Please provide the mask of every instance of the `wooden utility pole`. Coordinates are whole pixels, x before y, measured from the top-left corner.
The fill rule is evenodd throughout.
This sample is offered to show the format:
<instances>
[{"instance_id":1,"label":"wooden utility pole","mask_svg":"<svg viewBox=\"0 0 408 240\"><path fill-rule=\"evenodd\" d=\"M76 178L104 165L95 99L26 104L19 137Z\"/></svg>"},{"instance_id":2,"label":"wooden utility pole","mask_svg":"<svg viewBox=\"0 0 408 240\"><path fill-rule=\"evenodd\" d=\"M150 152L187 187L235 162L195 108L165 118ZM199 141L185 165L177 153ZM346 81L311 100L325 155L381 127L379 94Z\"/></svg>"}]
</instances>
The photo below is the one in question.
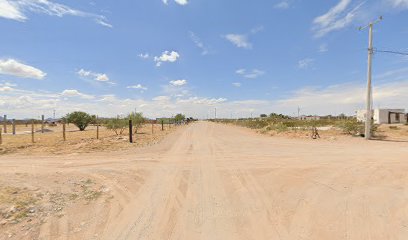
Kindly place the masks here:
<instances>
[{"instance_id":1,"label":"wooden utility pole","mask_svg":"<svg viewBox=\"0 0 408 240\"><path fill-rule=\"evenodd\" d=\"M63 122L63 141L66 141L66 124L67 123Z\"/></svg>"},{"instance_id":2,"label":"wooden utility pole","mask_svg":"<svg viewBox=\"0 0 408 240\"><path fill-rule=\"evenodd\" d=\"M7 115L4 115L3 119L3 123L4 133L7 133Z\"/></svg>"},{"instance_id":3,"label":"wooden utility pole","mask_svg":"<svg viewBox=\"0 0 408 240\"><path fill-rule=\"evenodd\" d=\"M31 135L32 139L31 137L32 143L35 143L34 134L34 120L32 120L31 129Z\"/></svg>"},{"instance_id":4,"label":"wooden utility pole","mask_svg":"<svg viewBox=\"0 0 408 240\"><path fill-rule=\"evenodd\" d=\"M14 118L12 121L12 131L13 135L16 135L16 123Z\"/></svg>"},{"instance_id":5,"label":"wooden utility pole","mask_svg":"<svg viewBox=\"0 0 408 240\"><path fill-rule=\"evenodd\" d=\"M44 133L44 125L45 119L44 115L42 115L42 119L41 128L41 133Z\"/></svg>"},{"instance_id":6,"label":"wooden utility pole","mask_svg":"<svg viewBox=\"0 0 408 240\"><path fill-rule=\"evenodd\" d=\"M133 143L133 130L132 132L133 128L132 120L130 118L129 123L129 142L132 143Z\"/></svg>"},{"instance_id":7,"label":"wooden utility pole","mask_svg":"<svg viewBox=\"0 0 408 240\"><path fill-rule=\"evenodd\" d=\"M97 132L97 139L99 139L99 126L98 115L96 118L97 130L96 128Z\"/></svg>"}]
</instances>

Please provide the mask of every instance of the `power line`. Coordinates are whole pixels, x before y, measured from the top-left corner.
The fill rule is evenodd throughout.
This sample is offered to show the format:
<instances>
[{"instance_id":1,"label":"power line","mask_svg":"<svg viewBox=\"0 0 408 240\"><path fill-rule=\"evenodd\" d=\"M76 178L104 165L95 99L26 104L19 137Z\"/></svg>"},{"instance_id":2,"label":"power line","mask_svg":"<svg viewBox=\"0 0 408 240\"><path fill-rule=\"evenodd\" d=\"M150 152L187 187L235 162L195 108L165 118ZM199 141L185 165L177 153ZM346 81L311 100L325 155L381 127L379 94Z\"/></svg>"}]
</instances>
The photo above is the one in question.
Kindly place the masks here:
<instances>
[{"instance_id":1,"label":"power line","mask_svg":"<svg viewBox=\"0 0 408 240\"><path fill-rule=\"evenodd\" d=\"M408 56L408 53L406 52L393 51L389 50L380 50L374 49L374 52L387 53L393 54L402 55Z\"/></svg>"}]
</instances>

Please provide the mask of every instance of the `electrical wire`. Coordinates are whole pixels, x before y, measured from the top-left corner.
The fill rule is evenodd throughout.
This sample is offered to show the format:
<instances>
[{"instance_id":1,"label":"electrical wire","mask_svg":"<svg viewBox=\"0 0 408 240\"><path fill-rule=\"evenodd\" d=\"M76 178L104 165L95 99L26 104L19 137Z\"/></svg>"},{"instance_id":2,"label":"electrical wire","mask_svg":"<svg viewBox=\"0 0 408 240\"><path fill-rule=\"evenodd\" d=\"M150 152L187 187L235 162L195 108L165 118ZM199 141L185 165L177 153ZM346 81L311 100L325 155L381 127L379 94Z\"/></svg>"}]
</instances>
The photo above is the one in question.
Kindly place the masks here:
<instances>
[{"instance_id":1,"label":"electrical wire","mask_svg":"<svg viewBox=\"0 0 408 240\"><path fill-rule=\"evenodd\" d=\"M379 50L375 49L374 52L387 53L393 54L402 55L408 56L408 53L406 52L391 51L387 50Z\"/></svg>"}]
</instances>

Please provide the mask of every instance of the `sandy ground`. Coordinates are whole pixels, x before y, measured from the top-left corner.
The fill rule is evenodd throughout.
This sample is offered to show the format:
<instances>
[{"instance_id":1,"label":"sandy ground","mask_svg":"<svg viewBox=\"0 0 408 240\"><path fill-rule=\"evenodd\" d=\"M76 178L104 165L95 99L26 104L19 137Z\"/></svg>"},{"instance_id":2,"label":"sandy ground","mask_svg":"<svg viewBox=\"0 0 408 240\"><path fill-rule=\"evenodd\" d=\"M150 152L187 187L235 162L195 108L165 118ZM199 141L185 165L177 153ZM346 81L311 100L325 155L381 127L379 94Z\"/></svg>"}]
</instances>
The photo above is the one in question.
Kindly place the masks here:
<instances>
[{"instance_id":1,"label":"sandy ground","mask_svg":"<svg viewBox=\"0 0 408 240\"><path fill-rule=\"evenodd\" d=\"M144 124L133 137L135 144L129 144L128 129L124 129L123 134L117 135L113 130L108 130L101 126L99 129L99 139L97 139L97 133L96 126L91 126L87 127L86 131L80 131L72 124L66 125L66 141L63 140L62 125L54 126L46 126L44 133L41 133L41 124L35 125L34 143L32 143L31 132L31 125L17 125L16 130L16 135L11 134L11 125L8 126L7 134L2 133L2 143L0 146L0 155L18 153L22 153L31 155L36 154L73 154L102 151L109 151L129 149L137 147L155 144L161 139L176 128L175 126L164 125L164 131L162 131L160 124Z\"/></svg>"},{"instance_id":2,"label":"sandy ground","mask_svg":"<svg viewBox=\"0 0 408 240\"><path fill-rule=\"evenodd\" d=\"M76 155L48 155L40 156L10 155L0 156L0 239L219 239L314 239L382 240L408 239L408 144L404 142L372 141L368 142L358 138L340 139L336 141L322 140L278 138L258 134L248 129L211 123L201 122L176 130L157 145L117 152L92 153Z\"/></svg>"}]
</instances>

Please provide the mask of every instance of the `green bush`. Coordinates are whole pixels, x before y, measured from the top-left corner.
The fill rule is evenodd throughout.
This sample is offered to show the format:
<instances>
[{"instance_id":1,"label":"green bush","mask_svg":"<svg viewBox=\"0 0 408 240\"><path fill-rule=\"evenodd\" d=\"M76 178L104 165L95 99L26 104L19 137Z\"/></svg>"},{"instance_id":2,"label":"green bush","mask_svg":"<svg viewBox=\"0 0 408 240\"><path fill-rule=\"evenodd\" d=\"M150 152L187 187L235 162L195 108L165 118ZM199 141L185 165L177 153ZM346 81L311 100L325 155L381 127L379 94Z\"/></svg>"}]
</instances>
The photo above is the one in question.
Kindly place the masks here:
<instances>
[{"instance_id":1,"label":"green bush","mask_svg":"<svg viewBox=\"0 0 408 240\"><path fill-rule=\"evenodd\" d=\"M105 125L108 130L110 130L114 131L116 135L120 135L123 134L124 131L128 125L128 121L127 119L123 119L117 118L115 119L111 119L107 121Z\"/></svg>"},{"instance_id":2,"label":"green bush","mask_svg":"<svg viewBox=\"0 0 408 240\"><path fill-rule=\"evenodd\" d=\"M145 121L145 118L143 117L143 113L138 113L134 112L130 114L129 114L127 118L131 120L132 120L133 128L135 129L135 133L137 133L138 129L141 128Z\"/></svg>"},{"instance_id":3,"label":"green bush","mask_svg":"<svg viewBox=\"0 0 408 240\"><path fill-rule=\"evenodd\" d=\"M341 129L344 133L352 135L356 135L360 134L361 135L365 133L365 124L361 122L359 122L355 119L351 119L347 120L344 120L340 121L337 125L337 127ZM378 125L377 125L373 123L371 125L371 132L374 136L378 129Z\"/></svg>"},{"instance_id":4,"label":"green bush","mask_svg":"<svg viewBox=\"0 0 408 240\"><path fill-rule=\"evenodd\" d=\"M84 131L89 124L96 122L96 116L91 116L90 114L83 112L77 111L66 115L66 117L64 118L67 123L72 123L79 128L80 131Z\"/></svg>"},{"instance_id":5,"label":"green bush","mask_svg":"<svg viewBox=\"0 0 408 240\"><path fill-rule=\"evenodd\" d=\"M174 117L174 121L179 123L180 122L184 121L186 119L185 115L181 114L178 114Z\"/></svg>"}]
</instances>

